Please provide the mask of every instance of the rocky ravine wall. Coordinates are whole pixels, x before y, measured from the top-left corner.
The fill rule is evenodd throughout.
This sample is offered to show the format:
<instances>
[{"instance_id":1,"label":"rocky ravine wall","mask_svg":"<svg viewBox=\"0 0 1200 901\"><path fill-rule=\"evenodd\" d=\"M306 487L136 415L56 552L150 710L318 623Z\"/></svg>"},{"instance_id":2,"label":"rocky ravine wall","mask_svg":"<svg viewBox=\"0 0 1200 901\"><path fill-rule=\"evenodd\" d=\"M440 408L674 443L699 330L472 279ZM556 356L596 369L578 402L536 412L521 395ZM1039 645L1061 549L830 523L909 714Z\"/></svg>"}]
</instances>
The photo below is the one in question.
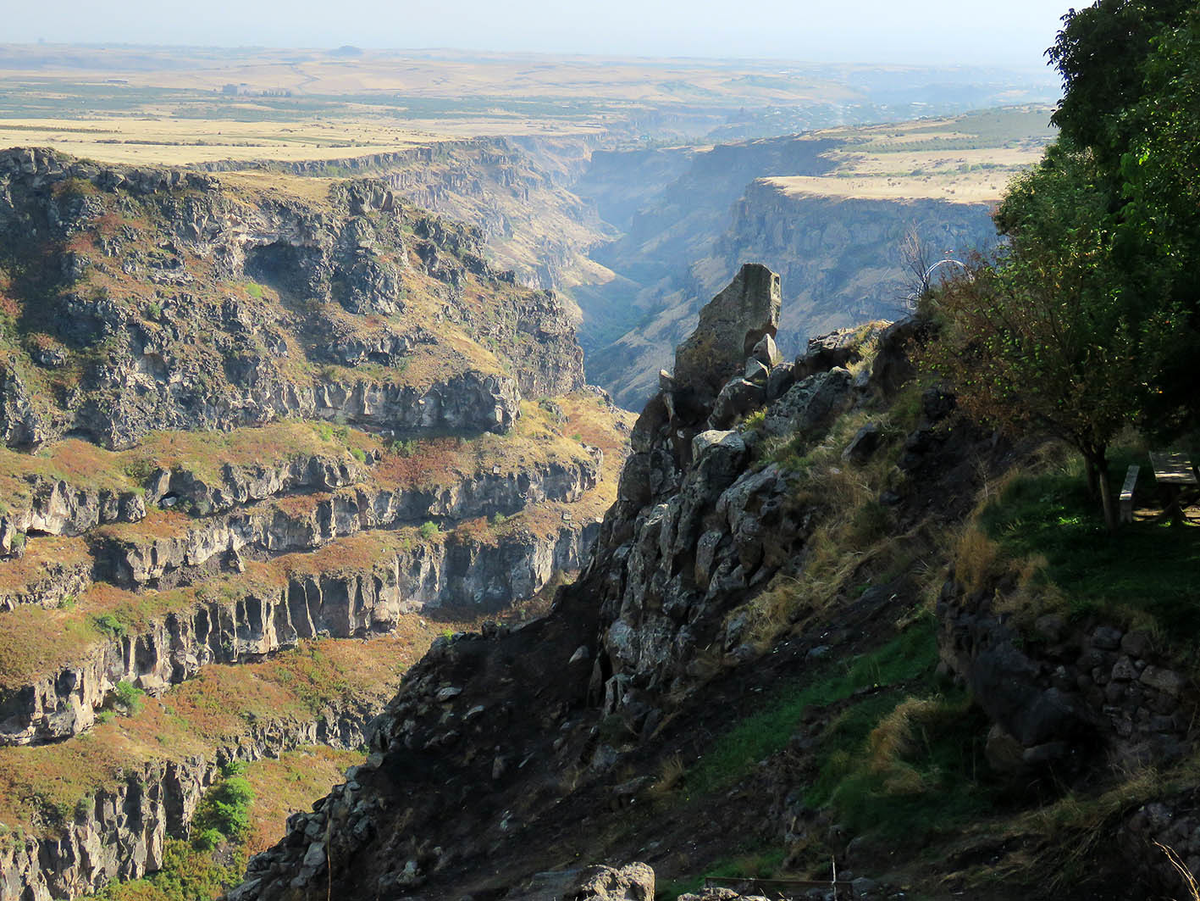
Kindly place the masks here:
<instances>
[{"instance_id":1,"label":"rocky ravine wall","mask_svg":"<svg viewBox=\"0 0 1200 901\"><path fill-rule=\"evenodd\" d=\"M949 252L963 258L973 250L984 251L997 242L989 205L923 200L869 200L788 194L760 175L779 173L818 174L822 170L787 160L787 169L731 167L731 172L746 171L744 181L723 185L728 201L717 209L710 209L698 229L704 238L676 251L676 265L637 295L639 325L606 346L588 349L588 376L630 409L639 409L657 391L657 371L671 366L673 348L688 336L696 324L700 298L715 294L733 271L746 261L760 261L781 275L784 294L778 339L781 351L790 356L803 352L806 338L875 319L896 319L905 314L906 286L899 246L912 225L930 246L934 260ZM675 193L672 204L655 211L672 211L677 218L704 208L708 200L693 200ZM622 259L609 260L615 271L625 274ZM652 261L664 258L652 241Z\"/></svg>"},{"instance_id":2,"label":"rocky ravine wall","mask_svg":"<svg viewBox=\"0 0 1200 901\"><path fill-rule=\"evenodd\" d=\"M51 305L56 316L45 335L0 367L0 440L11 446L38 445L73 430L110 447L129 447L150 429L229 428L289 416L343 421L402 432L430 428L503 432L519 413L519 392L534 396L567 393L582 386L582 354L568 316L553 294L514 288L512 273L499 273L483 260L480 234L407 206L382 182L338 183L323 206L280 195L268 199L227 189L213 176L175 170L108 168L41 150L19 149L0 153L0 235L13 265L48 251L53 262L41 295L16 298L22 303ZM352 317L383 317L372 338L352 337L370 362L390 367L408 346L443 340L395 317L405 312L410 282L442 301L441 317L461 324L474 340L494 344L510 363L436 375L420 389L369 376L326 374L320 364L343 364L342 338L362 331L363 321L320 312L320 304L336 304ZM229 296L229 285L257 280L311 306L302 315ZM86 360L87 379L61 397L40 396L41 369L63 369L72 358ZM468 280L495 294L495 301L479 319L463 297ZM311 365L304 372L280 364L299 348ZM103 223L114 217L123 224L109 230ZM136 285L138 297L123 296Z\"/></svg>"},{"instance_id":3,"label":"rocky ravine wall","mask_svg":"<svg viewBox=\"0 0 1200 901\"><path fill-rule=\"evenodd\" d=\"M906 285L900 247L910 227L930 249L932 263L946 254L963 260L973 251L984 252L998 241L990 214L991 204L919 199L884 200L830 197L787 193L765 178L747 184L744 194L733 206L730 225L716 243L713 256L731 269L745 260L761 260L781 275L786 291L779 328L781 351L799 353L808 337L880 318L895 319L905 313Z\"/></svg>"},{"instance_id":4,"label":"rocky ravine wall","mask_svg":"<svg viewBox=\"0 0 1200 901\"><path fill-rule=\"evenodd\" d=\"M598 466L550 464L513 475L481 473L454 485L429 490L399 490L351 486L328 496L319 496L301 513L291 513L266 504L206 519L179 537L120 538L103 535L96 540L99 573L110 582L128 587L160 587L222 554L235 555L244 549L270 554L319 548L338 538L376 529L390 529L431 520L449 524L494 513L510 515L530 504L549 500L573 503L597 483Z\"/></svg>"},{"instance_id":5,"label":"rocky ravine wall","mask_svg":"<svg viewBox=\"0 0 1200 901\"><path fill-rule=\"evenodd\" d=\"M397 551L365 572L295 576L278 589L255 589L238 597L207 600L188 610L171 613L138 634L118 637L94 649L86 659L21 686L0 690L0 744L29 744L66 738L90 728L97 710L120 680L128 680L154 695L190 677L207 664L250 662L314 636L361 637L394 629L401 615L429 606L453 605L495 610L536 593L555 571L578 569L599 525L563 522L556 533L544 538L523 531L490 543L450 538Z\"/></svg>"},{"instance_id":6,"label":"rocky ravine wall","mask_svg":"<svg viewBox=\"0 0 1200 901\"><path fill-rule=\"evenodd\" d=\"M138 772L128 773L120 783L91 797L86 805L80 805L54 837L33 838L9 834L0 839L0 901L59 901L95 891L113 880L138 878L161 867L167 838L187 835L190 820L205 790L215 781L223 764L233 760L254 761L302 745L320 743L347 750L363 745L363 726L377 711L372 706L359 709L328 709L315 719L257 723L252 736L237 745L218 749L210 756L196 756L177 761L148 763Z\"/></svg>"},{"instance_id":7,"label":"rocky ravine wall","mask_svg":"<svg viewBox=\"0 0 1200 901\"><path fill-rule=\"evenodd\" d=\"M789 502L789 475L778 466L752 467L750 443L768 437L753 430L729 431L730 419L769 404L775 429L820 432L837 413L874 388L870 369L860 381L832 362L817 371L781 360L770 338L778 322L777 280L760 267L749 267L715 300L708 321L739 336L729 347L755 346L751 361L714 353L704 334L678 349L683 372L702 372L702 384L721 386L715 398L663 375L663 387L638 419L618 493L581 579L561 592L550 615L515 631L495 630L434 644L371 730L371 747L377 752L355 774L355 788L337 787L318 811L293 819L287 839L251 862L247 882L228 897L235 900L323 897L328 859L336 861L333 883L345 897L400 897L416 891L435 874L472 873L508 831L539 816L552 788L531 786L527 775L583 771L582 778L614 769L619 755L594 724L602 717L630 736L650 736L665 719L666 697L696 683L692 665L707 646L737 650L738 636L725 629L724 616L799 558L813 526L811 512ZM445 831L444 808L461 803L475 815L469 835ZM436 797L418 790L405 774L419 771L442 786ZM902 329L884 340L898 346L909 336ZM323 836L334 821L332 854ZM404 798L395 808L386 799Z\"/></svg>"}]
</instances>

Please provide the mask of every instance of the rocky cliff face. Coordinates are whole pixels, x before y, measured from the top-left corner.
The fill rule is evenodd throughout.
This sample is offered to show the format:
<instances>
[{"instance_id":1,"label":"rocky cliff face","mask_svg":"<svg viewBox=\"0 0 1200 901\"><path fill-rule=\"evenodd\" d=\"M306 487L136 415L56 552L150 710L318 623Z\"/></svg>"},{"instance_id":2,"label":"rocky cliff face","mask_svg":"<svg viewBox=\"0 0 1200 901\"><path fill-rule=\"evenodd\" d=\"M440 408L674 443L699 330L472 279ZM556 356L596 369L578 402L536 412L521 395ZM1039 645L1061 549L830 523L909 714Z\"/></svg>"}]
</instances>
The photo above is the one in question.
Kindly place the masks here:
<instances>
[{"instance_id":1,"label":"rocky cliff face","mask_svg":"<svg viewBox=\"0 0 1200 901\"><path fill-rule=\"evenodd\" d=\"M712 399L685 385L666 384L637 421L615 504L605 518L598 543L581 581L559 593L552 614L515 632L496 630L434 645L372 730L373 757L355 773L355 789L335 792L317 812L295 820L284 843L251 862L248 882L229 896L236 899L305 897L323 890L329 861L335 861L333 879L343 892L431 898L485 884L475 878L484 860L507 858L518 835L530 842L537 828L579 809L579 798L610 790L629 742L648 741L686 706L679 703L703 682L701 659L712 646L734 650L744 629L728 618L782 573L797 573L816 514L791 494L792 474L777 465L752 465L760 432L717 429L713 419L722 398L735 397L737 419L768 403L791 432L818 438L836 416L876 389L873 381L850 378L844 368L821 369L802 378L760 339L778 325L777 276L745 273L729 296L755 295L753 300L729 306L721 295L712 303L732 345L750 344L758 355ZM448 828L438 811L472 797L469 817ZM441 785L437 796L421 792L410 772ZM331 817L345 823L317 846L307 835L324 835ZM627 788L631 799L652 780L634 780ZM757 655L748 645L736 651L746 661ZM506 885L517 886L520 874L505 872ZM680 360L690 358L692 343L679 347Z\"/></svg>"},{"instance_id":2,"label":"rocky cliff face","mask_svg":"<svg viewBox=\"0 0 1200 901\"><path fill-rule=\"evenodd\" d=\"M439 631L426 618L457 622L504 610L581 566L613 493L629 427L602 392L582 387L582 354L566 311L551 292L526 289L484 261L481 233L415 209L381 180L341 180L300 195L266 177L103 167L37 149L0 154L0 517L0 900L70 898L158 868L167 839L186 838L197 801L227 762L273 757L307 743L358 749L419 635L426 643Z\"/></svg>"},{"instance_id":3,"label":"rocky cliff face","mask_svg":"<svg viewBox=\"0 0 1200 901\"><path fill-rule=\"evenodd\" d=\"M881 200L814 196L789 192L765 178L752 181L732 208L730 225L715 245L714 257L729 266L746 259L762 260L778 272L790 287L780 325L782 350L791 355L800 351L809 337L880 318L896 318L904 314L910 289L906 283L900 249L907 233L913 229L925 245L934 249L934 260L947 256L965 260L973 252L986 252L997 240L988 203L961 203L924 199Z\"/></svg>"},{"instance_id":4,"label":"rocky cliff face","mask_svg":"<svg viewBox=\"0 0 1200 901\"><path fill-rule=\"evenodd\" d=\"M611 230L601 222L594 207L568 190L569 183L585 168L595 138L551 137L528 139L499 137L444 141L394 152L327 160L287 162L263 161L252 165L257 169L310 177L351 176L378 178L411 203L477 229L490 258L503 268L512 270L521 284L552 291L576 283L594 273L596 267L585 257L588 248L606 239ZM202 170L213 172L246 169L246 161L232 160L201 165Z\"/></svg>"},{"instance_id":5,"label":"rocky cliff face","mask_svg":"<svg viewBox=\"0 0 1200 901\"><path fill-rule=\"evenodd\" d=\"M436 427L466 431L505 430L517 414L519 390L535 395L569 392L582 384L581 355L563 311L550 295L520 290L482 261L479 235L412 210L380 182L342 183L323 202L309 203L271 191L227 191L214 176L175 171L108 169L35 150L7 151L0 160L0 233L6 314L19 341L11 341L3 382L3 432L9 445L35 445L73 430L111 446L129 446L148 430L170 428L227 428L289 416L336 419L399 432ZM365 375L371 364L422 370L404 381ZM497 347L502 359L462 353L464 338ZM493 301L480 304L481 288Z\"/></svg>"},{"instance_id":6,"label":"rocky cliff face","mask_svg":"<svg viewBox=\"0 0 1200 901\"><path fill-rule=\"evenodd\" d=\"M910 228L935 252L963 258L993 246L996 238L988 204L924 200L873 200L793 194L759 175L786 170L769 168L751 152L753 147L742 148L747 168L731 167L731 173L751 173L719 209L696 207L703 220L689 231L691 244L672 248L669 255L657 240L650 240L645 251L629 253L629 259L613 266L621 273L641 267L640 256L652 257L657 267L652 280L630 275L650 287L633 295L641 323L603 348L588 347L589 376L634 409L655 391L657 370L670 367L670 348L690 334L697 322L698 298L710 296L720 288L728 272L748 261L760 261L781 274L785 292L778 342L790 356L802 351L808 337L879 318L904 316L908 293L900 248ZM821 174L820 142L813 143L814 160L785 160L800 174ZM688 202L685 193L664 211ZM692 173L688 178L701 180L704 173ZM719 178L710 172L705 183Z\"/></svg>"},{"instance_id":7,"label":"rocky cliff face","mask_svg":"<svg viewBox=\"0 0 1200 901\"><path fill-rule=\"evenodd\" d=\"M39 901L78 897L114 881L133 879L161 868L168 838L185 834L201 797L220 774L222 765L234 761L251 761L299 746L318 743L341 748L356 748L362 741L361 725L375 712L372 706L361 708L330 708L317 717L302 722L284 721L258 723L252 737L238 744L217 749L212 756L192 756L179 761L147 763L137 771L125 774L115 786L98 792L76 807L71 820L57 834L18 840L9 835L0 846L0 898Z\"/></svg>"},{"instance_id":8,"label":"rocky cliff face","mask_svg":"<svg viewBox=\"0 0 1200 901\"><path fill-rule=\"evenodd\" d=\"M211 663L233 664L254 661L315 637L364 638L394 630L405 615L443 606L494 612L535 594L555 573L577 570L599 526L571 522L545 537L518 532L492 542L457 536L418 545L410 538L392 551L380 546L365 569L293 575L280 585L256 585L261 579L231 580L218 593L204 587L184 593L169 614L153 618L134 634L110 633L89 646L81 644L74 660L23 680L10 677L0 692L0 745L24 745L64 739L88 730L120 682L127 681L153 696L192 677Z\"/></svg>"}]
</instances>

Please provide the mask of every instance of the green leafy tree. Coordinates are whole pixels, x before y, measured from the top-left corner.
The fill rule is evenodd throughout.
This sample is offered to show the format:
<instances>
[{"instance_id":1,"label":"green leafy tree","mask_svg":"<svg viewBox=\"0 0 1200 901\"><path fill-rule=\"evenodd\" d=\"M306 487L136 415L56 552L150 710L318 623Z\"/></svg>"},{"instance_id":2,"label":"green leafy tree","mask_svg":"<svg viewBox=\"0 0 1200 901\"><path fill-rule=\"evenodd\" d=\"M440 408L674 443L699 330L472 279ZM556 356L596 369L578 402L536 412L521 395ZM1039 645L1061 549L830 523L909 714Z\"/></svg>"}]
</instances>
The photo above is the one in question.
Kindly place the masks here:
<instances>
[{"instance_id":1,"label":"green leafy tree","mask_svg":"<svg viewBox=\"0 0 1200 901\"><path fill-rule=\"evenodd\" d=\"M145 692L126 680L122 680L117 683L114 693L116 706L127 716L134 716L141 712L144 706Z\"/></svg>"},{"instance_id":2,"label":"green leafy tree","mask_svg":"<svg viewBox=\"0 0 1200 901\"><path fill-rule=\"evenodd\" d=\"M1075 445L1085 460L1089 486L1100 499L1107 525L1115 528L1115 511L1106 474L1108 446L1121 428L1130 423L1166 435L1194 424L1200 401L1193 387L1200 336L1196 326L1200 311L1200 155L1200 16L1195 3L1178 0L1102 0L1086 10L1070 12L1050 56L1064 77L1065 96L1053 118L1063 131L1034 170L1011 184L996 214L997 228L1011 240L1004 254L948 286L937 302L946 328L930 359L956 383L965 406L994 423L1048 431Z\"/></svg>"},{"instance_id":3,"label":"green leafy tree","mask_svg":"<svg viewBox=\"0 0 1200 901\"><path fill-rule=\"evenodd\" d=\"M1096 151L1104 170L1115 175L1135 128L1126 113L1145 97L1144 67L1163 31L1180 23L1194 4L1194 0L1101 0L1083 9L1069 11L1054 45L1046 53L1063 78L1064 94L1052 119L1069 141Z\"/></svg>"},{"instance_id":4,"label":"green leafy tree","mask_svg":"<svg viewBox=\"0 0 1200 901\"><path fill-rule=\"evenodd\" d=\"M1200 392L1194 391L1195 363L1200 347L1200 245L1200 15L1195 0L1102 0L1089 8L1070 12L1049 56L1064 78L1065 94L1053 118L1063 131L1061 144L1077 148L1093 161L1093 185L1110 212L1112 270L1122 279L1131 318L1169 306L1189 321L1179 330L1163 364L1160 390L1146 406L1141 426L1167 436L1193 424L1200 413Z\"/></svg>"}]
</instances>

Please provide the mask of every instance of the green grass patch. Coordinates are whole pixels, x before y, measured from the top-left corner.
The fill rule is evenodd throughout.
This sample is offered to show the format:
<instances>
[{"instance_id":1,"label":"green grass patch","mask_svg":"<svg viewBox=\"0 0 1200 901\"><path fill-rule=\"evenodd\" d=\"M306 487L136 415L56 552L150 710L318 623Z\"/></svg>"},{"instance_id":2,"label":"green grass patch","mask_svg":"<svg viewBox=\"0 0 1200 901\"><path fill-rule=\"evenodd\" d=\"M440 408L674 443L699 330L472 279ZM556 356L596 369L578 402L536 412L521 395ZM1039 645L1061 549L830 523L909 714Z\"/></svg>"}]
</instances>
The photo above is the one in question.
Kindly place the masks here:
<instances>
[{"instance_id":1,"label":"green grass patch","mask_svg":"<svg viewBox=\"0 0 1200 901\"><path fill-rule=\"evenodd\" d=\"M1187 638L1200 637L1200 528L1138 522L1125 526L1115 535L1109 535L1103 525L1098 503L1088 496L1083 478L1070 471L1018 478L1004 490L998 500L981 511L979 523L984 532L1014 558L1042 554L1048 562L1043 576L1057 586L1068 600L1072 614L1082 616L1103 611L1117 616L1137 610L1148 614L1173 634ZM1141 479L1153 479L1145 460L1119 456L1110 463L1109 478L1115 492L1119 492L1129 462L1139 462L1143 467Z\"/></svg>"},{"instance_id":2,"label":"green grass patch","mask_svg":"<svg viewBox=\"0 0 1200 901\"><path fill-rule=\"evenodd\" d=\"M720 860L707 867L702 875L691 876L662 882L657 885L655 897L664 901L675 901L680 894L701 892L705 877L770 879L780 874L786 854L783 848L748 849L735 856Z\"/></svg>"},{"instance_id":3,"label":"green grass patch","mask_svg":"<svg viewBox=\"0 0 1200 901\"><path fill-rule=\"evenodd\" d=\"M757 711L749 715L717 739L714 745L688 775L686 781L689 791L704 794L726 787L750 772L759 761L782 749L794 732L805 710L810 707L824 707L844 700L860 689L892 685L931 675L938 660L933 617L924 617L878 650L853 658L838 670L828 667L817 680L803 685L797 682L780 690Z\"/></svg>"},{"instance_id":4,"label":"green grass patch","mask_svg":"<svg viewBox=\"0 0 1200 901\"><path fill-rule=\"evenodd\" d=\"M823 736L820 754L822 763L818 777L805 795L806 803L814 807L831 806L840 821L854 832L874 831L892 842L923 844L933 833L944 833L988 813L997 798L983 754L987 723L985 716L962 691L922 698L907 697L898 688L872 696L845 708Z\"/></svg>"}]
</instances>

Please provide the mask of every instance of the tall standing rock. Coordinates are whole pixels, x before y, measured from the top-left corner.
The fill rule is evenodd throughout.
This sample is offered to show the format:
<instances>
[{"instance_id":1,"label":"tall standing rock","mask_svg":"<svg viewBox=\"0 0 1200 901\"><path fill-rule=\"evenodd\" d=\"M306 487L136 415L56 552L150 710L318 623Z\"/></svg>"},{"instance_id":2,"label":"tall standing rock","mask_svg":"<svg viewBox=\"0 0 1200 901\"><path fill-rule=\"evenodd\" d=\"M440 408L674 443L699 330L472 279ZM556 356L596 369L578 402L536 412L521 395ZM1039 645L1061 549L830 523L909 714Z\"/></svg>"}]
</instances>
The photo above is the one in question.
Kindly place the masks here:
<instances>
[{"instance_id":1,"label":"tall standing rock","mask_svg":"<svg viewBox=\"0 0 1200 901\"><path fill-rule=\"evenodd\" d=\"M781 277L762 264L746 263L731 283L700 311L698 326L691 336L677 347L674 374L675 384L690 387L702 395L716 395L730 378L741 373L747 358L764 335L776 336L781 308Z\"/></svg>"}]
</instances>

